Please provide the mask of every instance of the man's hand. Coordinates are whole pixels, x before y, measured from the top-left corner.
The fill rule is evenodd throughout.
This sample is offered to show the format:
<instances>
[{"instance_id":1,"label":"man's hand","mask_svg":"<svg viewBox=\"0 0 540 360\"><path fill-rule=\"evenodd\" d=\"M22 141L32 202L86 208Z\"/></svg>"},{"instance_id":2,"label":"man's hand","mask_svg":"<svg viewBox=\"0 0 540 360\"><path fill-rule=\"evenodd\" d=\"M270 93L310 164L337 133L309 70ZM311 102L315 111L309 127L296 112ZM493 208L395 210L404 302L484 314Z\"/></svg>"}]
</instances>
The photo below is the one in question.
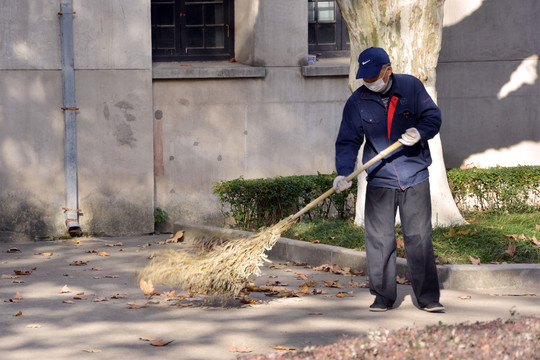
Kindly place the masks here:
<instances>
[{"instance_id":1,"label":"man's hand","mask_svg":"<svg viewBox=\"0 0 540 360\"><path fill-rule=\"evenodd\" d=\"M402 144L407 146L411 146L417 143L421 138L421 136L417 129L413 127L406 130L406 131L399 140Z\"/></svg>"},{"instance_id":2,"label":"man's hand","mask_svg":"<svg viewBox=\"0 0 540 360\"><path fill-rule=\"evenodd\" d=\"M334 192L338 194L343 191L349 189L352 185L352 181L346 181L346 177L344 176L338 176L334 179L333 186Z\"/></svg>"}]
</instances>

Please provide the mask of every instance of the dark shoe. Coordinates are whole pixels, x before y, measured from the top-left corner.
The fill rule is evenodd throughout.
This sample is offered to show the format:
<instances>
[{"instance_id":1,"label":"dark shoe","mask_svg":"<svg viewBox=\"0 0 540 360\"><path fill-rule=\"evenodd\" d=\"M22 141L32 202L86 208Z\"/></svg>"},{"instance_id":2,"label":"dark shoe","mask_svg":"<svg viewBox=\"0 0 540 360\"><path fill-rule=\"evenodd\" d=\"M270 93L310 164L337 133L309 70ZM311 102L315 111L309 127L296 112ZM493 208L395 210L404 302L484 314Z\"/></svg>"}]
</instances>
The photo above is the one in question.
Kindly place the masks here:
<instances>
[{"instance_id":1,"label":"dark shoe","mask_svg":"<svg viewBox=\"0 0 540 360\"><path fill-rule=\"evenodd\" d=\"M435 303L430 303L420 308L423 310L429 312L443 312L445 311L445 307L441 304L438 302L433 302Z\"/></svg>"},{"instance_id":2,"label":"dark shoe","mask_svg":"<svg viewBox=\"0 0 540 360\"><path fill-rule=\"evenodd\" d=\"M374 302L369 308L370 311L375 312L384 312L388 310L388 308L386 305L379 303Z\"/></svg>"}]
</instances>

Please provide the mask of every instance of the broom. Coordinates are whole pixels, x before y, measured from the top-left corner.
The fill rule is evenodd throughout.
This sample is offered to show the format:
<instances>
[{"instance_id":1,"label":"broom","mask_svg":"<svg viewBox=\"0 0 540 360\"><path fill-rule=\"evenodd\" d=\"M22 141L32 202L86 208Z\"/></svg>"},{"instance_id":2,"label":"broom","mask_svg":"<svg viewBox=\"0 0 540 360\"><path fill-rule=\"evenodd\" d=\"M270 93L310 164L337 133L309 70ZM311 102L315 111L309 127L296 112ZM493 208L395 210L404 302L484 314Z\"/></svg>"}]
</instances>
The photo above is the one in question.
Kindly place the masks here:
<instances>
[{"instance_id":1,"label":"broom","mask_svg":"<svg viewBox=\"0 0 540 360\"><path fill-rule=\"evenodd\" d=\"M150 280L155 284L167 285L184 289L196 293L201 293L213 296L237 296L251 275L259 276L261 273L260 268L267 259L265 252L273 247L283 232L290 228L302 215L335 192L332 187L295 214L288 217L252 236L226 240L222 239L206 239L197 244L197 240L191 241L197 248L164 251L154 256L148 265L138 272L138 280ZM350 181L366 169L399 148L402 144L398 140L345 178Z\"/></svg>"}]
</instances>

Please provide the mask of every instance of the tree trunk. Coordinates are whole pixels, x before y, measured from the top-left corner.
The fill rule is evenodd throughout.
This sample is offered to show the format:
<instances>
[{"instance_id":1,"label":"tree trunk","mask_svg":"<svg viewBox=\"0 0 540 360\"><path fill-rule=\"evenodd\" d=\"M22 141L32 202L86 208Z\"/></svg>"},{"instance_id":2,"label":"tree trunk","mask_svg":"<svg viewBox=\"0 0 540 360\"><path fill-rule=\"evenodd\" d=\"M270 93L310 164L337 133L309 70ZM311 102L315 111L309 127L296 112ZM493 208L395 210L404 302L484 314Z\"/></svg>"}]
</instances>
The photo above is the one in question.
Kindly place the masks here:
<instances>
[{"instance_id":1,"label":"tree trunk","mask_svg":"<svg viewBox=\"0 0 540 360\"><path fill-rule=\"evenodd\" d=\"M372 46L384 48L389 54L394 72L414 75L422 81L435 102L437 101L435 84L436 80L436 67L441 46L444 0L337 0L343 18L347 24L351 45L351 62L349 74L349 88L353 91L362 85L362 80L356 80L356 73L358 69L358 55L365 49ZM439 135L429 141L433 164L429 167L432 201L432 222L434 226L446 226L465 223L454 201L449 188L443 156L442 147ZM359 176L359 182L355 224L363 226L364 221L364 212L366 177L365 173Z\"/></svg>"}]
</instances>

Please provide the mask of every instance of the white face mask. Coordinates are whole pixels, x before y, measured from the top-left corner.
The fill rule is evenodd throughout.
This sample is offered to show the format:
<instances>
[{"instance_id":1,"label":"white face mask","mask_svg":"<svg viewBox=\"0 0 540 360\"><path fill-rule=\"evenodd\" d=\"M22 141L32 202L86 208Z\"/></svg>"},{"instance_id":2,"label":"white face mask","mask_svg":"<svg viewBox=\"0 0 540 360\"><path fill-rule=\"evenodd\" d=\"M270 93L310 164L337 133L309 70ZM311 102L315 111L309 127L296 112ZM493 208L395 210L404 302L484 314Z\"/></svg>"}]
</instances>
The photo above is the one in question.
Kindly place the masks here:
<instances>
[{"instance_id":1,"label":"white face mask","mask_svg":"<svg viewBox=\"0 0 540 360\"><path fill-rule=\"evenodd\" d=\"M364 82L364 85L370 90L374 92L379 93L383 92L386 89L387 85L383 80L388 69L388 67L387 67L381 78L371 83L368 83Z\"/></svg>"}]
</instances>

